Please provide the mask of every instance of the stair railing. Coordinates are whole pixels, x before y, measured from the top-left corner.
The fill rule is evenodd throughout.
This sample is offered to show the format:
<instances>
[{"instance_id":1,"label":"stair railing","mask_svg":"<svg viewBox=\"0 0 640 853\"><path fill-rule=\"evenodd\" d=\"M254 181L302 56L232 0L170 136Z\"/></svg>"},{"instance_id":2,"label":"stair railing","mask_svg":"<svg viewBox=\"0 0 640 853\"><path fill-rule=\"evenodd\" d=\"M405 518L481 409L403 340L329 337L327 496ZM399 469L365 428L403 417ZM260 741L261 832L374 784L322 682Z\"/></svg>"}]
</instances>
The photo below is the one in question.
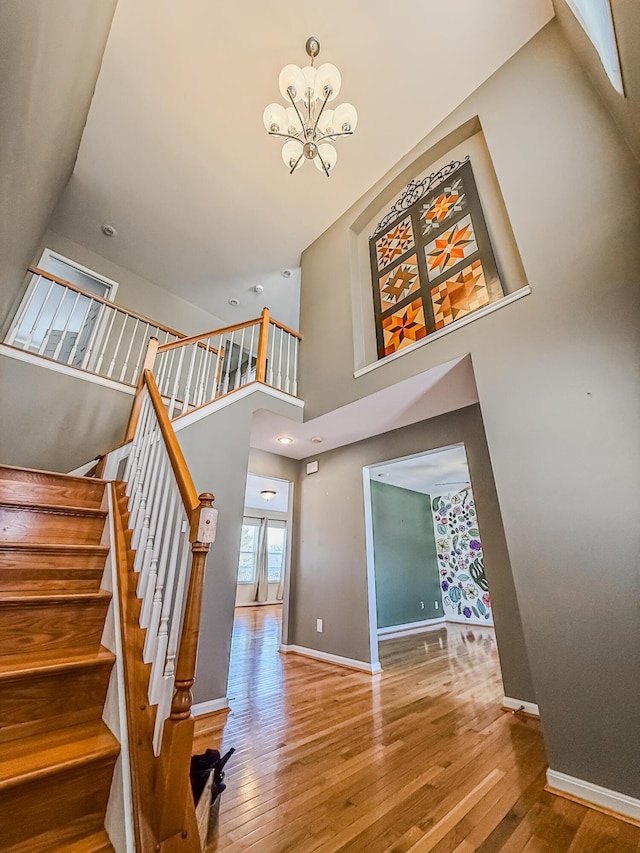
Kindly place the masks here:
<instances>
[{"instance_id":1,"label":"stair railing","mask_svg":"<svg viewBox=\"0 0 640 853\"><path fill-rule=\"evenodd\" d=\"M185 337L182 333L122 307L36 267L29 269L31 279L24 298L10 327L4 343L37 355L118 382L135 386L150 336L160 339L165 345Z\"/></svg>"},{"instance_id":2,"label":"stair railing","mask_svg":"<svg viewBox=\"0 0 640 853\"><path fill-rule=\"evenodd\" d=\"M215 536L217 510L213 508L214 496L208 492L198 495L151 370L144 368L136 400L139 413L124 477L132 532L131 548L135 550L134 569L138 574L137 593L141 600L140 623L146 630L143 659L151 665L148 693L149 703L157 706L153 742L154 754L159 757L155 787L158 838L162 841L182 831L189 790L188 782L193 730L191 709L206 557Z\"/></svg>"},{"instance_id":3,"label":"stair railing","mask_svg":"<svg viewBox=\"0 0 640 853\"><path fill-rule=\"evenodd\" d=\"M154 370L161 395L166 402L170 419L174 419L253 382L261 382L296 397L297 391L297 359L300 334L270 317L269 311L266 307L259 318L198 335L159 345Z\"/></svg>"}]
</instances>

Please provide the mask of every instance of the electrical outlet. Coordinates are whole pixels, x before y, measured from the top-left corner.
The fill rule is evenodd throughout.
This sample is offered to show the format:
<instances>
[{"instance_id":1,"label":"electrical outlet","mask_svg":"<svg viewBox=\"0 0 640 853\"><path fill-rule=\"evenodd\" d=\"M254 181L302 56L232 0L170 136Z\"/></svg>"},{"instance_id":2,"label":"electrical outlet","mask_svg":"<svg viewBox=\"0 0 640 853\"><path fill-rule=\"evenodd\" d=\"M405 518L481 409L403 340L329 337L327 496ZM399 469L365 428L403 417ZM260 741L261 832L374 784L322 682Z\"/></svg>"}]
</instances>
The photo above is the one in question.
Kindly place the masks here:
<instances>
[{"instance_id":1,"label":"electrical outlet","mask_svg":"<svg viewBox=\"0 0 640 853\"><path fill-rule=\"evenodd\" d=\"M425 607L424 602L425 601L420 601L421 610L422 609L424 610Z\"/></svg>"},{"instance_id":2,"label":"electrical outlet","mask_svg":"<svg viewBox=\"0 0 640 853\"><path fill-rule=\"evenodd\" d=\"M323 632L323 619L319 618L316 621L316 630L319 634Z\"/></svg>"},{"instance_id":3,"label":"electrical outlet","mask_svg":"<svg viewBox=\"0 0 640 853\"><path fill-rule=\"evenodd\" d=\"M437 600L434 603L436 611L438 608L439 610L439 602Z\"/></svg>"}]
</instances>

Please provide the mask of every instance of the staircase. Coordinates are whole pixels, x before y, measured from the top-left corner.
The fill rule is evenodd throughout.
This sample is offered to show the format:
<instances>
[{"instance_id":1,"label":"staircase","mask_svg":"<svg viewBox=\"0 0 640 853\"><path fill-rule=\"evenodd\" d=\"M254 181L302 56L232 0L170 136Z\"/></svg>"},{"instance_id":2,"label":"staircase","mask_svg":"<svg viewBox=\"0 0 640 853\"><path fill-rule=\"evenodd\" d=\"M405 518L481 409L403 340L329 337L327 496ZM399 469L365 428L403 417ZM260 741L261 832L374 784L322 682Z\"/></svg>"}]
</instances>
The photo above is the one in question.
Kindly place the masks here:
<instances>
[{"instance_id":1,"label":"staircase","mask_svg":"<svg viewBox=\"0 0 640 853\"><path fill-rule=\"evenodd\" d=\"M1 849L7 853L100 853L114 850L103 825L119 743L101 719L114 656L100 644L111 594L100 589L108 549L105 545L105 482L0 465L0 803Z\"/></svg>"}]
</instances>

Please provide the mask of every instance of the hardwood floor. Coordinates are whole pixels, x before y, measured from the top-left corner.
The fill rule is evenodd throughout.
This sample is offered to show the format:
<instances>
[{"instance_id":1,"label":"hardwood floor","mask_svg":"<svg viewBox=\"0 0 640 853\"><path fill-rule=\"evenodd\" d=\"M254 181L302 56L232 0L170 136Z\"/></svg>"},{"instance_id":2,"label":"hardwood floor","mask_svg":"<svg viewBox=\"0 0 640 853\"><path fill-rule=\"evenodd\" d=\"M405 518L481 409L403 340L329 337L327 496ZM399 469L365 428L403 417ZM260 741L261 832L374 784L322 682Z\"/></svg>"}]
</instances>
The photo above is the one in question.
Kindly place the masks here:
<instances>
[{"instance_id":1,"label":"hardwood floor","mask_svg":"<svg viewBox=\"0 0 640 853\"><path fill-rule=\"evenodd\" d=\"M640 829L543 791L546 763L538 722L500 710L502 692L494 634L490 628L452 625L427 633L381 643L382 675L372 676L296 656L279 654L280 607L238 608L233 635L229 688L231 712L198 719L194 752L211 746L237 749L229 762L219 816L218 833L208 850L226 853L336 853L340 851L375 853L597 853L640 853Z\"/></svg>"}]
</instances>

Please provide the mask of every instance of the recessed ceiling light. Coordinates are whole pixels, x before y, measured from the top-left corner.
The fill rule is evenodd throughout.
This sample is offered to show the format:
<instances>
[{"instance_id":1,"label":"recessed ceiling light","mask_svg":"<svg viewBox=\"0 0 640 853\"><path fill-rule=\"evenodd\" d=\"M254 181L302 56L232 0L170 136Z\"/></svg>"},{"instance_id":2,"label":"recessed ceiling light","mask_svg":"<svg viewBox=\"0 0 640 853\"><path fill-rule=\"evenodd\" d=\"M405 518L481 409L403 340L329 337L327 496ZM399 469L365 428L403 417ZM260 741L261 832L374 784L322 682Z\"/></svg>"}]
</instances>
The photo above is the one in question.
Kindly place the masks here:
<instances>
[{"instance_id":1,"label":"recessed ceiling light","mask_svg":"<svg viewBox=\"0 0 640 853\"><path fill-rule=\"evenodd\" d=\"M237 298L232 298L228 300L228 304L234 307L235 307L239 306L240 302Z\"/></svg>"},{"instance_id":2,"label":"recessed ceiling light","mask_svg":"<svg viewBox=\"0 0 640 853\"><path fill-rule=\"evenodd\" d=\"M281 275L285 278L291 278L293 274L292 270L288 268L286 268L282 270Z\"/></svg>"},{"instance_id":3,"label":"recessed ceiling light","mask_svg":"<svg viewBox=\"0 0 640 853\"><path fill-rule=\"evenodd\" d=\"M277 438L278 443L285 445L287 445L292 444L294 440L291 437L287 436L281 436Z\"/></svg>"},{"instance_id":4,"label":"recessed ceiling light","mask_svg":"<svg viewBox=\"0 0 640 853\"><path fill-rule=\"evenodd\" d=\"M314 436L309 439L313 443L318 444L323 442L323 437L321 436Z\"/></svg>"},{"instance_id":5,"label":"recessed ceiling light","mask_svg":"<svg viewBox=\"0 0 640 853\"><path fill-rule=\"evenodd\" d=\"M104 235L108 237L117 237L117 231L115 227L106 223L101 226L101 230Z\"/></svg>"}]
</instances>

